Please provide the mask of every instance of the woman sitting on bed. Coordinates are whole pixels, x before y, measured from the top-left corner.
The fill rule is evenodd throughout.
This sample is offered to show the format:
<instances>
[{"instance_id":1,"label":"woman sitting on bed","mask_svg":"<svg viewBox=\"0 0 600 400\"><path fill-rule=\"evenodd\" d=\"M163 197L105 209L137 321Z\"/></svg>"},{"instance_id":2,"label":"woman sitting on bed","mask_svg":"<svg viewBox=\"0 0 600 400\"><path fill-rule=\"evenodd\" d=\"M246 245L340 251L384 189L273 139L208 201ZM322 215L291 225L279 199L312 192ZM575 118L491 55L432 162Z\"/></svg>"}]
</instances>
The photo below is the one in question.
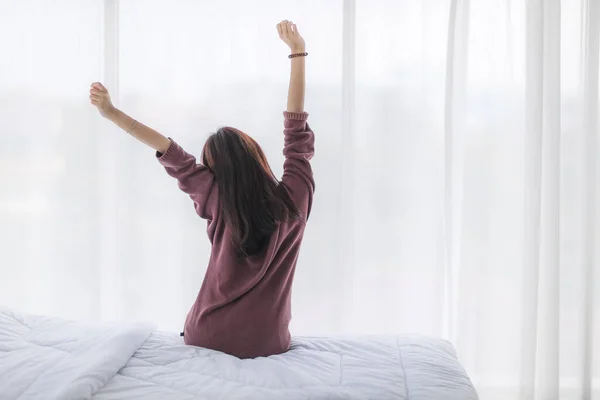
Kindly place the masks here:
<instances>
[{"instance_id":1,"label":"woman sitting on bed","mask_svg":"<svg viewBox=\"0 0 600 400\"><path fill-rule=\"evenodd\" d=\"M314 135L306 121L308 115L304 110L305 82L305 42L294 24L286 20L277 25L279 36L290 48L291 70L287 107L284 113L284 171L281 183L274 175L261 148L250 136L232 127L222 127L209 137L204 146L200 163L173 140L138 122L113 106L107 89L100 83L91 84L90 99L102 115L139 140L157 151L156 156L168 174L178 180L179 188L189 195L199 216L207 220L209 238L212 244L211 255L204 281L185 322L184 337L186 344L217 350L242 358L250 358L279 354L287 351L290 345L291 295L292 282L306 222L310 213L315 185L310 163L314 153Z\"/></svg>"}]
</instances>

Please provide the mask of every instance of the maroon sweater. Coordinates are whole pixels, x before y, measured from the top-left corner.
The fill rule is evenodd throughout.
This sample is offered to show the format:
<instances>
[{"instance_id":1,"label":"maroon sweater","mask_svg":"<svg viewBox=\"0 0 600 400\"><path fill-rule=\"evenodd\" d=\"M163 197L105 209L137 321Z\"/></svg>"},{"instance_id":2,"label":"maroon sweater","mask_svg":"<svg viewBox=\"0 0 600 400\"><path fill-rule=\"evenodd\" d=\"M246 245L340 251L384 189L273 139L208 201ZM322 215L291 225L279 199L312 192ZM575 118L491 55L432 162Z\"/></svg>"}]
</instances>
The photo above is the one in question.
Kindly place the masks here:
<instances>
[{"instance_id":1,"label":"maroon sweater","mask_svg":"<svg viewBox=\"0 0 600 400\"><path fill-rule=\"evenodd\" d=\"M280 222L265 248L257 254L240 260L229 239L230 232L225 223L220 209L218 187L211 172L173 141L166 152L156 156L169 175L177 179L181 190L190 195L198 215L208 221L208 236L212 244L211 256L202 286L185 322L184 337L186 344L217 350L242 358L250 358L279 354L287 351L290 345L291 295L293 277L307 218L310 213L315 186L310 161L314 153L314 135L306 121L308 113L284 113L284 169L282 183L288 190L302 216L299 220Z\"/></svg>"}]
</instances>

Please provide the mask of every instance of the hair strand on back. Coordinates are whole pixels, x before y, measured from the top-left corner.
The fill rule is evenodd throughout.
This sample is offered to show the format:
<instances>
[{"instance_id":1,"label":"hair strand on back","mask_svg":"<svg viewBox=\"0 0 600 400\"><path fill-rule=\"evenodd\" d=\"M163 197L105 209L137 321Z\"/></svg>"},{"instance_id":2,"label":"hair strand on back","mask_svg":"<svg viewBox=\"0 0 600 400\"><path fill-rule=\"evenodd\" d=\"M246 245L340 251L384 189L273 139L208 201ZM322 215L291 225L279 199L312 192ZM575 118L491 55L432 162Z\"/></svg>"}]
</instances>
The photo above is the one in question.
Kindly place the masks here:
<instances>
[{"instance_id":1,"label":"hair strand on back","mask_svg":"<svg viewBox=\"0 0 600 400\"><path fill-rule=\"evenodd\" d=\"M209 137L202 152L202 162L213 172L219 192L220 203L225 221L230 229L232 242L239 252L240 257L250 256L263 250L277 226L278 221L299 218L299 212L284 186L275 177L260 146L248 135L234 128L223 127Z\"/></svg>"}]
</instances>

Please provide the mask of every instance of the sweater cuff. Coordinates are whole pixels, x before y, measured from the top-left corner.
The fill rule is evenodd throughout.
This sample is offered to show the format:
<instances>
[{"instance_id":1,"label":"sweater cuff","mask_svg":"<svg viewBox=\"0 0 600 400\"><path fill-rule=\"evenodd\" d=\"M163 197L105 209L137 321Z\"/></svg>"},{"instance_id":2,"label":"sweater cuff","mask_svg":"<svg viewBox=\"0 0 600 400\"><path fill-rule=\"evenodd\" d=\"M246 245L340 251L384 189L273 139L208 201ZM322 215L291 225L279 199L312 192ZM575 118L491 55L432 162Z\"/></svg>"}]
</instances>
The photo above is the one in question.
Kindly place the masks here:
<instances>
[{"instance_id":1,"label":"sweater cuff","mask_svg":"<svg viewBox=\"0 0 600 400\"><path fill-rule=\"evenodd\" d=\"M284 111L283 114L285 119L294 120L299 120L303 121L307 120L309 114L306 112L299 112L301 113L295 112L290 112Z\"/></svg>"},{"instance_id":2,"label":"sweater cuff","mask_svg":"<svg viewBox=\"0 0 600 400\"><path fill-rule=\"evenodd\" d=\"M156 153L156 157L161 164L167 163L170 158L173 158L174 154L176 151L177 144L170 138L168 138L170 142L170 144L166 151L164 153L160 153L158 150Z\"/></svg>"}]
</instances>

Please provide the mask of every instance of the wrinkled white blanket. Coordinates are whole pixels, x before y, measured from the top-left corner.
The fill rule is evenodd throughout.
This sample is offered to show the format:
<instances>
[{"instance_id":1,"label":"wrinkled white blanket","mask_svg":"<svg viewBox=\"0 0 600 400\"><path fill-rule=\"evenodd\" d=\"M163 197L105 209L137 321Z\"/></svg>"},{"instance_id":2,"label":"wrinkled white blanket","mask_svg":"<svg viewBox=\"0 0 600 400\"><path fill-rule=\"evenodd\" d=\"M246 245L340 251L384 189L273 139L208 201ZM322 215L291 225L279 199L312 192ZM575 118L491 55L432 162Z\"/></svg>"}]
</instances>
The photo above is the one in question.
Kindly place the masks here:
<instances>
[{"instance_id":1,"label":"wrinkled white blanket","mask_svg":"<svg viewBox=\"0 0 600 400\"><path fill-rule=\"evenodd\" d=\"M452 346L445 341L420 337L393 336L348 338L296 338L289 352L282 355L252 360L243 360L205 349L186 346L178 335L156 332L152 326L135 325L125 326L101 325L93 326L51 318L24 315L0 308L0 399L45 399L92 399L97 400L130 399L280 399L477 400L477 395L467 375L456 359Z\"/></svg>"}]
</instances>

